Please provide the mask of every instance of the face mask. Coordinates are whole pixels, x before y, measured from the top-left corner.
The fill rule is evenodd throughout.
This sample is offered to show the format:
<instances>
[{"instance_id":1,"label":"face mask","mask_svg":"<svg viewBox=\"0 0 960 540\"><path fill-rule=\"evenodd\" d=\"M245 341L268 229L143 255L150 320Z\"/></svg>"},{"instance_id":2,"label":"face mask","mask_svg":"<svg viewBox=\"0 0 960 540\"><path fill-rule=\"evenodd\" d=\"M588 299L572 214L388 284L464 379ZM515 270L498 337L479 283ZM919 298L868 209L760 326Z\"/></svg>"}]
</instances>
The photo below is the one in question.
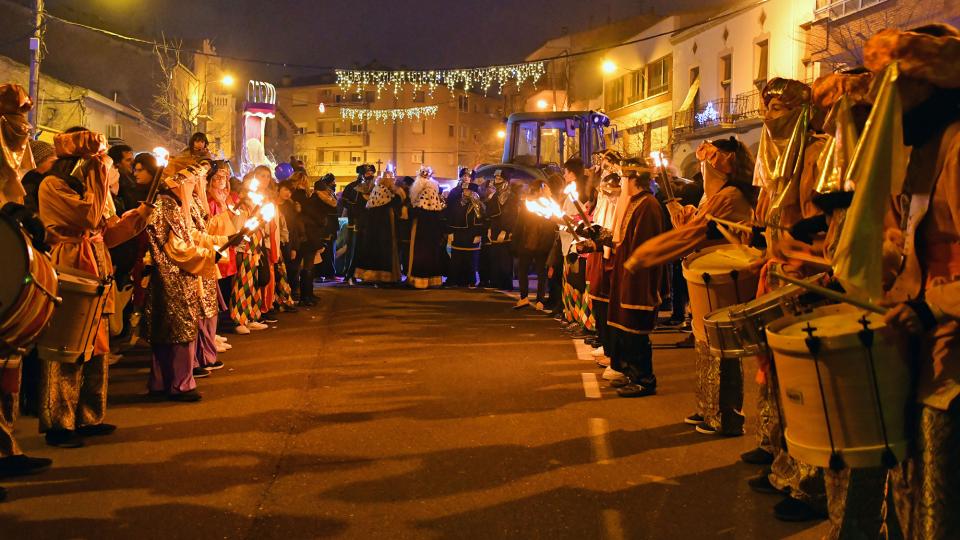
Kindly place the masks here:
<instances>
[{"instance_id":1,"label":"face mask","mask_svg":"<svg viewBox=\"0 0 960 540\"><path fill-rule=\"evenodd\" d=\"M786 139L790 137L794 127L802 112L802 107L797 107L785 115L775 119L765 119L764 124L768 129L774 139Z\"/></svg>"}]
</instances>

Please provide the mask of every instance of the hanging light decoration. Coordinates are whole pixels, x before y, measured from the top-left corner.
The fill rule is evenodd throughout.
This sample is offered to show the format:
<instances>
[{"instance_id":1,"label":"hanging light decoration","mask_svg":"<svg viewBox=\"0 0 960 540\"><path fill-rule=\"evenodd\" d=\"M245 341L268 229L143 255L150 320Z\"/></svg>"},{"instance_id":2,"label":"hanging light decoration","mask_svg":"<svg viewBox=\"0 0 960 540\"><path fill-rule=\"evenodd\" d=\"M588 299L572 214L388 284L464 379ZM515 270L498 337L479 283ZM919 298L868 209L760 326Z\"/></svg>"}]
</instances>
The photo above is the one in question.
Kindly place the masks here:
<instances>
[{"instance_id":1,"label":"hanging light decoration","mask_svg":"<svg viewBox=\"0 0 960 540\"><path fill-rule=\"evenodd\" d=\"M337 84L345 92L360 91L369 86L374 86L379 97L384 88L391 87L395 95L399 94L403 85L412 85L416 90L425 89L431 97L437 86L447 86L451 91L459 84L468 89L478 87L487 90L495 84L500 92L509 81L515 81L518 87L529 79L535 86L545 72L545 62L531 62L529 63L476 68L418 71L388 71L336 70Z\"/></svg>"},{"instance_id":2,"label":"hanging light decoration","mask_svg":"<svg viewBox=\"0 0 960 540\"><path fill-rule=\"evenodd\" d=\"M422 118L430 118L435 117L438 111L439 107L434 105L410 108L388 109L370 109L343 107L341 109L341 118L349 120L370 121L391 121L418 120Z\"/></svg>"}]
</instances>

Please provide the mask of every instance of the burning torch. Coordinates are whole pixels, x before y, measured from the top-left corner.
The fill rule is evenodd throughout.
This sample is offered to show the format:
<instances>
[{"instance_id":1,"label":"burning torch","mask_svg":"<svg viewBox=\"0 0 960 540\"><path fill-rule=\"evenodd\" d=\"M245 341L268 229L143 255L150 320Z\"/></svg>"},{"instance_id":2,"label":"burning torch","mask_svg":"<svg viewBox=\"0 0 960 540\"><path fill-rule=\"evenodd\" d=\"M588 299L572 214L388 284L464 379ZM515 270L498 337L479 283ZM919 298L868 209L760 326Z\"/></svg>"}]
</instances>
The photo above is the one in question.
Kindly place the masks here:
<instances>
[{"instance_id":1,"label":"burning torch","mask_svg":"<svg viewBox=\"0 0 960 540\"><path fill-rule=\"evenodd\" d=\"M584 209L579 200L579 195L577 191L577 187L575 182L570 182L563 191L568 196L575 207L583 223L584 227L590 227L591 221Z\"/></svg>"},{"instance_id":2,"label":"burning torch","mask_svg":"<svg viewBox=\"0 0 960 540\"><path fill-rule=\"evenodd\" d=\"M539 216L557 223L561 223L565 225L571 234L572 234L578 239L582 238L577 234L575 225L571 219L566 215L555 201L546 197L541 197L536 200L528 200L524 202L527 210Z\"/></svg>"},{"instance_id":3,"label":"burning torch","mask_svg":"<svg viewBox=\"0 0 960 540\"><path fill-rule=\"evenodd\" d=\"M152 152L156 159L157 169L148 191L144 204L152 207L156 199L159 189L163 172L168 162L169 151L162 147L155 147Z\"/></svg>"}]
</instances>

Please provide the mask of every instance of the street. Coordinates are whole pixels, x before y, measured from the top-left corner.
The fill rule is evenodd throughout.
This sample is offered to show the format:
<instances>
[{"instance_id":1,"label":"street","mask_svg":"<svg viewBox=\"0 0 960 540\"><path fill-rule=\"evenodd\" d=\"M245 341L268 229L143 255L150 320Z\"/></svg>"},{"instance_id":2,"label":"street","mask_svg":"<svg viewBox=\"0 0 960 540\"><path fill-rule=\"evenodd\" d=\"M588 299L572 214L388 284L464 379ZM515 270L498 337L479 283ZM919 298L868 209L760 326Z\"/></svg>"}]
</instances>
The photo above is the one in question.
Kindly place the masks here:
<instances>
[{"instance_id":1,"label":"street","mask_svg":"<svg viewBox=\"0 0 960 540\"><path fill-rule=\"evenodd\" d=\"M693 406L693 350L657 349L655 357L660 394L651 398L623 399L607 388L586 347L567 338L554 321L533 310L513 311L507 294L483 290L420 291L332 286L320 289L320 306L283 317L277 327L247 336L229 336L235 348L221 357L227 367L198 382L204 401L193 405L149 401L144 392L149 365L146 352L131 353L111 369L109 421L120 427L114 436L92 439L78 450L57 450L44 446L35 418L20 418L16 428L25 453L54 458L54 467L43 475L3 481L11 495L0 507L0 538L228 538L524 538L574 539L817 538L826 532L826 524L787 524L773 519L771 508L780 498L752 493L744 482L758 469L738 462L738 454L753 447L754 365L746 365L748 434L739 438L710 438L681 423ZM680 334L657 334L655 343L676 342Z\"/></svg>"}]
</instances>

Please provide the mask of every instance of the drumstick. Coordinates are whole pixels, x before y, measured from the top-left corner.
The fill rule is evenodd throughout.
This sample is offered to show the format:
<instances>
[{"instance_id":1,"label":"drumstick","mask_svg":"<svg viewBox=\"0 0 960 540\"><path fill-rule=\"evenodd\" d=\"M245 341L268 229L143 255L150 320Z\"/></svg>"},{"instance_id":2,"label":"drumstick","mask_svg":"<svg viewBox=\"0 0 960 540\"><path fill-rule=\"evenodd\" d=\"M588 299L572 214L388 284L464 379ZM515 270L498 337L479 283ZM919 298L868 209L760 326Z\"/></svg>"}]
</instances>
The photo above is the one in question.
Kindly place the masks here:
<instances>
[{"instance_id":1,"label":"drumstick","mask_svg":"<svg viewBox=\"0 0 960 540\"><path fill-rule=\"evenodd\" d=\"M852 305L868 311L882 315L886 314L888 309L866 301L856 299L846 294L835 291L812 283L787 276L774 270L768 271L773 277L804 288L812 292L816 293L829 299Z\"/></svg>"},{"instance_id":2,"label":"drumstick","mask_svg":"<svg viewBox=\"0 0 960 540\"><path fill-rule=\"evenodd\" d=\"M752 227L743 224L730 221L718 218L710 214L706 214L704 217L708 220L713 221L721 225L723 225L729 228L741 231L743 232L752 233L753 231Z\"/></svg>"},{"instance_id":3,"label":"drumstick","mask_svg":"<svg viewBox=\"0 0 960 540\"><path fill-rule=\"evenodd\" d=\"M728 226L723 224L718 223L717 231L721 233L727 241L731 244L739 245L741 243L740 239L734 236L731 232L727 230Z\"/></svg>"}]
</instances>

